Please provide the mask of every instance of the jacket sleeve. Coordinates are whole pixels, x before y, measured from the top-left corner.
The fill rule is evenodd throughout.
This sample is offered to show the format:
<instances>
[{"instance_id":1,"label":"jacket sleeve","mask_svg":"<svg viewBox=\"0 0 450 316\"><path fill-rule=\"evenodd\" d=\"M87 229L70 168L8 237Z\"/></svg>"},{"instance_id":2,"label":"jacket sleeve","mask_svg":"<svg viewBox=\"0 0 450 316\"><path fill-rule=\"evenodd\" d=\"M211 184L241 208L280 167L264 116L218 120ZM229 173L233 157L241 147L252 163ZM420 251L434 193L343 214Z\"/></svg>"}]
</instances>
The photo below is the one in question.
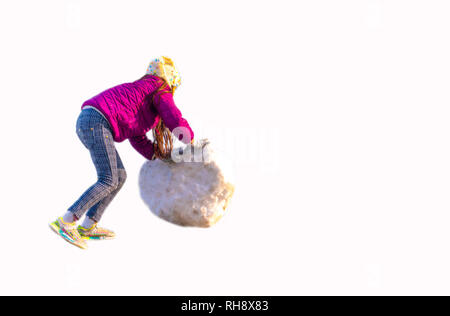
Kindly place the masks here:
<instances>
[{"instance_id":1,"label":"jacket sleeve","mask_svg":"<svg viewBox=\"0 0 450 316\"><path fill-rule=\"evenodd\" d=\"M189 144L194 138L194 134L188 122L184 119L180 110L176 106L173 99L173 95L170 93L164 93L155 98L155 103L154 105L158 113L162 119L167 128L172 132L175 128L179 127L183 127L185 131L187 131L188 135L182 134L178 136L179 140L187 144Z\"/></svg>"},{"instance_id":2,"label":"jacket sleeve","mask_svg":"<svg viewBox=\"0 0 450 316\"><path fill-rule=\"evenodd\" d=\"M144 134L144 135L129 138L129 141L133 148L148 160L152 160L153 158L154 150L153 146L153 142Z\"/></svg>"}]
</instances>

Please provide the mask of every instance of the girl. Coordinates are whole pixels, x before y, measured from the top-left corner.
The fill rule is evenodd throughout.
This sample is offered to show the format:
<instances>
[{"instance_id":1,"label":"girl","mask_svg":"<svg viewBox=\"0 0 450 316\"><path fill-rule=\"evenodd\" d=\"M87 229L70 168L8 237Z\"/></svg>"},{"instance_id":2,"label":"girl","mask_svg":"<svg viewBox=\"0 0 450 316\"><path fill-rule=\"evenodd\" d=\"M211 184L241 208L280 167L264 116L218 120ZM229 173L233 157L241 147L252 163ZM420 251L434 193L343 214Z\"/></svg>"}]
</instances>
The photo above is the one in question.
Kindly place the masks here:
<instances>
[{"instance_id":1,"label":"girl","mask_svg":"<svg viewBox=\"0 0 450 316\"><path fill-rule=\"evenodd\" d=\"M49 225L53 230L67 241L83 249L87 249L86 239L112 239L116 236L112 231L96 226L105 210L122 187L126 179L126 174L123 164L113 142L121 142L128 138L130 143L141 155L150 160L161 158L160 149L145 134L153 128L154 135L159 135L165 131L165 126L171 132L178 127L183 131L178 138L185 143L193 143L194 135L188 123L174 103L173 96L175 90L181 83L179 74L172 60L165 56L155 59L150 63L145 76L136 81L115 86L84 102L76 124L76 132L82 143L89 151L97 171L98 181L89 188L68 210L65 214ZM84 223L77 227L76 223L86 213Z\"/></svg>"}]
</instances>

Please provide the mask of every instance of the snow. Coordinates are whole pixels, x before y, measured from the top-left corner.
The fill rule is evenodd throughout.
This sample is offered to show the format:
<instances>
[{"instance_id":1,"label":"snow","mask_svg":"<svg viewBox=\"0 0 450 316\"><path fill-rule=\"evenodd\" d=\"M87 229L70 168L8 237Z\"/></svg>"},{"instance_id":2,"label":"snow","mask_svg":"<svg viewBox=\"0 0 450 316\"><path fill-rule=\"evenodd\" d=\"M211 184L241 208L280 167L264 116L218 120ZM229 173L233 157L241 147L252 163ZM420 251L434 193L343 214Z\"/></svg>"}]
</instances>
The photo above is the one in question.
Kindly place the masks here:
<instances>
[{"instance_id":1,"label":"snow","mask_svg":"<svg viewBox=\"0 0 450 316\"><path fill-rule=\"evenodd\" d=\"M174 149L172 156L176 162L170 163L159 160L147 161L143 166L140 173L139 182L141 197L153 213L163 219L175 224L183 226L208 227L213 225L223 217L235 189L225 162L213 149L209 141L203 140L193 146L189 146L182 155L178 155L179 148Z\"/></svg>"}]
</instances>

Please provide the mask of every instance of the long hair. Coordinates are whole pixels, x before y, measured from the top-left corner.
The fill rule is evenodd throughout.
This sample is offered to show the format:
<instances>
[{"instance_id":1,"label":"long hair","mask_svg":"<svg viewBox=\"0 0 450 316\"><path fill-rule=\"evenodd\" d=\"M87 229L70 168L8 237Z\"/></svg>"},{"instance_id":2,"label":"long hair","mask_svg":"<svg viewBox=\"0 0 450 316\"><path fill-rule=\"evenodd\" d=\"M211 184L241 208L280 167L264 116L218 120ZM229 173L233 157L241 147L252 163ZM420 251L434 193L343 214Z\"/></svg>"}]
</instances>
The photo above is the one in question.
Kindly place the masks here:
<instances>
[{"instance_id":1,"label":"long hair","mask_svg":"<svg viewBox=\"0 0 450 316\"><path fill-rule=\"evenodd\" d=\"M169 129L165 125L161 117L156 126L152 130L154 142L154 153L156 158L161 159L167 159L171 157L171 153L173 149L173 136ZM168 90L165 88L170 87L165 80L161 78L157 82L161 84L159 88L153 93L152 100L153 104L155 100L155 97L159 97L165 93L170 93L173 95L176 87L173 87Z\"/></svg>"}]
</instances>

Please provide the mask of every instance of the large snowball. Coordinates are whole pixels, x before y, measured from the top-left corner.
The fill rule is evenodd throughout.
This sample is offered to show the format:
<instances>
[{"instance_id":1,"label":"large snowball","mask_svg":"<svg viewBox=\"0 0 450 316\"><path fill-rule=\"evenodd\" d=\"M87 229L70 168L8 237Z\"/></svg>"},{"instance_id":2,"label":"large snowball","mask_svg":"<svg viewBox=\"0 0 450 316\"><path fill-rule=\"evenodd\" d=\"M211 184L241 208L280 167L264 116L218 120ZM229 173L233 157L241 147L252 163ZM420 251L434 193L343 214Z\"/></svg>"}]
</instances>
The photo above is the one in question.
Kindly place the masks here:
<instances>
[{"instance_id":1,"label":"large snowball","mask_svg":"<svg viewBox=\"0 0 450 316\"><path fill-rule=\"evenodd\" d=\"M227 164L212 149L208 141L203 140L194 145L194 155L187 151L178 159L177 155L173 155L176 161L183 159L180 163L169 163L158 160L146 162L141 169L139 181L141 196L152 212L161 218L175 224L185 226L210 227L221 219L234 192L234 187L230 178L231 174Z\"/></svg>"}]
</instances>

